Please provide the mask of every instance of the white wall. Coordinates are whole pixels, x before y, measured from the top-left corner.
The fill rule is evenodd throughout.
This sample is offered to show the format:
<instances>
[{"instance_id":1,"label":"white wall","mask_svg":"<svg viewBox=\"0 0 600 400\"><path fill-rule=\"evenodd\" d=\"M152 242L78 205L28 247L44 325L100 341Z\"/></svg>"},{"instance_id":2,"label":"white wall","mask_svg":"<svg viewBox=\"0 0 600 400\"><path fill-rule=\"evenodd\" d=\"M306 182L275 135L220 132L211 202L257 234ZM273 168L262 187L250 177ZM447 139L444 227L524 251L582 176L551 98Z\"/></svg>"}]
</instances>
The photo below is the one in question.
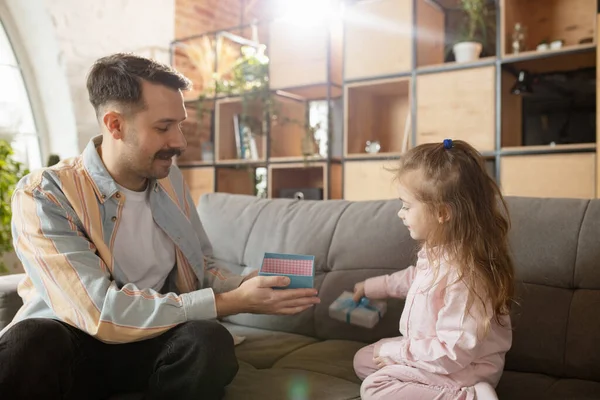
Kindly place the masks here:
<instances>
[{"instance_id":1,"label":"white wall","mask_svg":"<svg viewBox=\"0 0 600 400\"><path fill-rule=\"evenodd\" d=\"M55 153L64 158L78 153L78 145L75 118L70 92L63 66L59 61L59 48L50 17L46 11L42 0L0 0L0 16L6 29L20 63L36 121L36 126L39 133L42 150L42 163L50 153Z\"/></svg>"},{"instance_id":2,"label":"white wall","mask_svg":"<svg viewBox=\"0 0 600 400\"><path fill-rule=\"evenodd\" d=\"M116 52L133 52L158 59L165 62L169 61L169 44L174 38L175 0L0 0L0 14L15 45L15 51L20 59L25 59L30 71L26 79L34 85L36 93L30 93L42 134L43 159L50 153L58 154L63 158L78 154L98 131L93 109L88 101L85 80L90 67L97 58Z\"/></svg>"},{"instance_id":3,"label":"white wall","mask_svg":"<svg viewBox=\"0 0 600 400\"><path fill-rule=\"evenodd\" d=\"M80 149L85 147L90 138L99 133L93 109L89 103L85 83L87 72L96 59L115 52L132 52L153 57L165 62L169 61L168 45L174 38L175 0L44 0L47 11L51 17L59 43L61 64L65 65L76 117Z\"/></svg>"},{"instance_id":4,"label":"white wall","mask_svg":"<svg viewBox=\"0 0 600 400\"><path fill-rule=\"evenodd\" d=\"M164 62L169 62L169 44L174 38L175 0L0 0L0 15L15 48L15 52L23 64L24 73L41 136L44 162L49 153L55 153L64 158L79 154L98 130L94 112L88 100L85 81L88 70L97 58L116 52L131 52L152 57ZM21 270L18 261L11 252L3 258L12 271Z\"/></svg>"}]
</instances>

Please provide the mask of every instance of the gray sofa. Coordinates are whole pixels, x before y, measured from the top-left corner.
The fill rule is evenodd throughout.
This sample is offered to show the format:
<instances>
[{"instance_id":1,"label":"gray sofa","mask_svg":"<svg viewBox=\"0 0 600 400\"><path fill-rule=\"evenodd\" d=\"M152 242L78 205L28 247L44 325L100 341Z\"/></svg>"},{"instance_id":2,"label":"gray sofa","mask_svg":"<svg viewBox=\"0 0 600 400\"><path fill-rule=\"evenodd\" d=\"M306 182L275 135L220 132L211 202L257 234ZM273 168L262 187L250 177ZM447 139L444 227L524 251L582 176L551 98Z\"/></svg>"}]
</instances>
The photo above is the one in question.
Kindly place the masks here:
<instances>
[{"instance_id":1,"label":"gray sofa","mask_svg":"<svg viewBox=\"0 0 600 400\"><path fill-rule=\"evenodd\" d=\"M351 290L356 282L375 275L390 273L407 266L415 259L416 246L396 216L400 203L394 200L361 202L333 201L262 200L253 197L222 194L210 194L203 197L199 206L199 213L214 245L215 255L233 270L242 272L259 266L264 252L271 251L316 255L316 283L322 301L319 306L293 317L237 315L223 321L232 332L247 339L237 347L241 370L227 392L226 399L358 399L360 383L352 369L353 354L361 347L380 338L398 335L398 323L403 305L401 301L389 300L387 314L374 329L364 329L331 319L328 315L328 306L344 290ZM514 338L512 349L507 355L505 372L497 389L500 399L600 399L600 200L508 198L513 224L511 243L517 270L519 305L513 309ZM0 285L0 324L4 324L12 316L19 301L14 291L14 282L8 284L6 277Z\"/></svg>"}]
</instances>

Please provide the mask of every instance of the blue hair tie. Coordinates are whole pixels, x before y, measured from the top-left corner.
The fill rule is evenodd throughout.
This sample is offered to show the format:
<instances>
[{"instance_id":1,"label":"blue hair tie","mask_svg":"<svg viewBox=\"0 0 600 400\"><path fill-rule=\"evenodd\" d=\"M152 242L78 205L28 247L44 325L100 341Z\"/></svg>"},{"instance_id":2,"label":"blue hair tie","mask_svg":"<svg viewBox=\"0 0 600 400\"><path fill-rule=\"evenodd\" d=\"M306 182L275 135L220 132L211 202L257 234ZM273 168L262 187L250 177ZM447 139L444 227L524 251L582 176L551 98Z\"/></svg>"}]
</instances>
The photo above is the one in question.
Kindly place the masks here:
<instances>
[{"instance_id":1,"label":"blue hair tie","mask_svg":"<svg viewBox=\"0 0 600 400\"><path fill-rule=\"evenodd\" d=\"M445 149L450 149L454 146L453 145L452 139L444 139L443 144Z\"/></svg>"}]
</instances>

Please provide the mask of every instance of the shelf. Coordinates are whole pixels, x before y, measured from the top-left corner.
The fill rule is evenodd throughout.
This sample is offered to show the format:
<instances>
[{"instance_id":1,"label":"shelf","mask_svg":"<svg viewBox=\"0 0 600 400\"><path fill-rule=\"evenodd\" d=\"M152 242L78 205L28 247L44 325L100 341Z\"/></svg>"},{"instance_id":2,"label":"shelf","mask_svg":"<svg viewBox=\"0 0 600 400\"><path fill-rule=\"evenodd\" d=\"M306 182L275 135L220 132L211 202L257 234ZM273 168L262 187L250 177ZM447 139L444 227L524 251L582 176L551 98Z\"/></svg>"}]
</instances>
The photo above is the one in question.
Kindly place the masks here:
<instances>
[{"instance_id":1,"label":"shelf","mask_svg":"<svg viewBox=\"0 0 600 400\"><path fill-rule=\"evenodd\" d=\"M511 196L581 198L594 198L596 191L596 178L595 173L596 153L580 153L574 154L520 155L501 158L500 166L501 186L504 195Z\"/></svg>"},{"instance_id":2,"label":"shelf","mask_svg":"<svg viewBox=\"0 0 600 400\"><path fill-rule=\"evenodd\" d=\"M574 52L565 50L547 51L542 54L533 54L529 57L515 57L508 60L502 60L502 66L503 70L515 73L522 70L538 74L561 71L573 71L593 67L597 65L596 58L597 54L595 45L592 47L587 47L587 51Z\"/></svg>"},{"instance_id":3,"label":"shelf","mask_svg":"<svg viewBox=\"0 0 600 400\"><path fill-rule=\"evenodd\" d=\"M310 163L315 162L326 161L326 158L319 156L311 156L313 157L307 156L308 157L300 156L294 157L273 157L268 161L272 164L281 164L294 163L305 162Z\"/></svg>"},{"instance_id":4,"label":"shelf","mask_svg":"<svg viewBox=\"0 0 600 400\"><path fill-rule=\"evenodd\" d=\"M310 85L284 88L276 90L276 93L290 98L294 98L302 101L326 99L328 94L328 86L329 88L329 94L330 98L339 98L342 94L342 89L339 85L318 84Z\"/></svg>"},{"instance_id":5,"label":"shelf","mask_svg":"<svg viewBox=\"0 0 600 400\"><path fill-rule=\"evenodd\" d=\"M516 54L507 55L500 61L504 64L517 63L532 60L545 60L549 58L564 56L570 57L575 56L580 53L590 53L596 51L596 44L580 44L576 45L573 45L553 50L537 50L527 51Z\"/></svg>"},{"instance_id":6,"label":"shelf","mask_svg":"<svg viewBox=\"0 0 600 400\"><path fill-rule=\"evenodd\" d=\"M395 74L411 70L412 62L412 1L384 0L375 0L371 1L358 2L347 9L345 17L344 48L344 81L366 78L371 78Z\"/></svg>"},{"instance_id":7,"label":"shelf","mask_svg":"<svg viewBox=\"0 0 600 400\"><path fill-rule=\"evenodd\" d=\"M278 95L275 100L274 109L277 115L271 119L271 136L269 144L270 148L269 161L274 162L282 162L324 159L328 154L328 146L333 145L331 156L336 155L336 145L341 143L341 127L342 99L338 98L328 103L326 100L310 100L302 98L288 97L277 91ZM333 130L332 135L327 134L329 129Z\"/></svg>"},{"instance_id":8,"label":"shelf","mask_svg":"<svg viewBox=\"0 0 600 400\"><path fill-rule=\"evenodd\" d=\"M417 76L417 145L433 142L441 142L447 138L465 140L481 152L495 151L495 66L490 66Z\"/></svg>"},{"instance_id":9,"label":"shelf","mask_svg":"<svg viewBox=\"0 0 600 400\"><path fill-rule=\"evenodd\" d=\"M265 167L257 167L246 165L242 166L234 167L218 166L216 169L216 191L234 194L252 195L256 195L257 175L257 169L260 168L265 169Z\"/></svg>"},{"instance_id":10,"label":"shelf","mask_svg":"<svg viewBox=\"0 0 600 400\"><path fill-rule=\"evenodd\" d=\"M360 201L390 199L398 199L398 194L394 178L393 170L397 167L397 161L386 160L384 161L375 160L365 161L356 161L347 161L344 165L344 199L351 201Z\"/></svg>"},{"instance_id":11,"label":"shelf","mask_svg":"<svg viewBox=\"0 0 600 400\"><path fill-rule=\"evenodd\" d=\"M216 162L215 165L218 166L259 166L267 164L265 160L247 160L233 159L231 160L221 160Z\"/></svg>"},{"instance_id":12,"label":"shelf","mask_svg":"<svg viewBox=\"0 0 600 400\"><path fill-rule=\"evenodd\" d=\"M215 169L212 167L197 167L193 168L182 168L181 170L184 180L188 186L190 191L190 194L197 207L201 196L206 193L212 193L214 190L214 185L215 181L214 179Z\"/></svg>"},{"instance_id":13,"label":"shelf","mask_svg":"<svg viewBox=\"0 0 600 400\"><path fill-rule=\"evenodd\" d=\"M501 155L505 156L516 155L541 154L556 153L564 153L587 152L596 151L596 143L582 143L580 144L567 144L522 146L504 147L501 150Z\"/></svg>"},{"instance_id":14,"label":"shelf","mask_svg":"<svg viewBox=\"0 0 600 400\"><path fill-rule=\"evenodd\" d=\"M307 165L300 163L294 164L270 164L268 172L269 194L269 198L293 198L294 193L304 190L305 198L310 197L313 199L328 199L327 180L327 165L324 163L312 163Z\"/></svg>"},{"instance_id":15,"label":"shelf","mask_svg":"<svg viewBox=\"0 0 600 400\"><path fill-rule=\"evenodd\" d=\"M270 160L276 161L278 159L298 159L302 157L303 145L303 140L305 137L305 125L308 103L304 101L295 100L284 97L277 97L277 103L275 107L278 111L278 115L277 120L271 122L270 143Z\"/></svg>"},{"instance_id":16,"label":"shelf","mask_svg":"<svg viewBox=\"0 0 600 400\"><path fill-rule=\"evenodd\" d=\"M496 57L484 57L472 62L456 63L458 62L448 62L441 64L430 65L426 66L420 67L416 70L417 75L422 75L434 73L444 72L474 68L485 66L490 66L495 65L496 61Z\"/></svg>"},{"instance_id":17,"label":"shelf","mask_svg":"<svg viewBox=\"0 0 600 400\"><path fill-rule=\"evenodd\" d=\"M597 0L502 0L501 7L502 13L501 17L502 33L501 40L503 57L514 54L512 47L512 34L516 23L522 24L527 30L524 51L535 51L538 45L543 41L551 42L555 40L564 40L563 47L577 46L585 39L596 41L596 24Z\"/></svg>"},{"instance_id":18,"label":"shelf","mask_svg":"<svg viewBox=\"0 0 600 400\"><path fill-rule=\"evenodd\" d=\"M405 145L404 141L406 133L410 138L410 78L401 78L357 83L346 85L346 108L345 138L344 142L346 146L344 153L347 158L357 155L374 156L365 152L366 141L380 141L381 150L377 155L396 154L401 153Z\"/></svg>"},{"instance_id":19,"label":"shelf","mask_svg":"<svg viewBox=\"0 0 600 400\"><path fill-rule=\"evenodd\" d=\"M596 137L597 101L596 55L592 53L582 53L570 56L560 55L551 63L541 60L528 60L516 64L517 69L509 70L503 68L501 76L501 117L502 121L501 146L503 152L510 151L559 151L583 146L583 148L595 147ZM555 142L556 148L548 146Z\"/></svg>"},{"instance_id":20,"label":"shelf","mask_svg":"<svg viewBox=\"0 0 600 400\"><path fill-rule=\"evenodd\" d=\"M266 135L263 135L261 131L255 132L262 127L263 117L260 105L253 102L249 103L245 112L242 101L238 96L232 98L221 99L216 101L215 122L215 151L217 163L224 161L228 163L243 161L244 162L254 162L266 159ZM243 118L243 112L252 122L250 125L253 132L253 136L256 152L255 158L243 158L239 157L237 143L241 140L236 126L235 117L239 117L237 123L241 125L244 123Z\"/></svg>"},{"instance_id":21,"label":"shelf","mask_svg":"<svg viewBox=\"0 0 600 400\"><path fill-rule=\"evenodd\" d=\"M333 21L323 20L316 18L310 21L291 21L287 19L280 19L272 21L269 25L268 54L270 61L270 87L275 90L294 87L318 85L332 83L342 85L342 26L341 21Z\"/></svg>"},{"instance_id":22,"label":"shelf","mask_svg":"<svg viewBox=\"0 0 600 400\"><path fill-rule=\"evenodd\" d=\"M457 69L462 68L464 64L476 66L492 62L496 57L496 44L494 38L495 32L489 31L487 33L489 39L484 43L480 55L481 59L466 63L457 63L452 49L454 44L462 40L461 31L465 29L467 14L462 9L459 1L443 1L417 0L416 21L417 28L416 33L416 52L417 58L416 63L417 69L427 73L429 68L438 69L442 68L447 64L449 69ZM488 11L489 22L495 21L496 9L495 1L490 1L485 6Z\"/></svg>"},{"instance_id":23,"label":"shelf","mask_svg":"<svg viewBox=\"0 0 600 400\"><path fill-rule=\"evenodd\" d=\"M349 154L344 158L347 160L377 160L392 159L396 159L401 158L402 152L389 152L387 153L375 153L353 154Z\"/></svg>"},{"instance_id":24,"label":"shelf","mask_svg":"<svg viewBox=\"0 0 600 400\"><path fill-rule=\"evenodd\" d=\"M187 118L182 124L182 132L186 140L187 144L186 148L182 154L177 159L177 164L180 165L186 164L193 165L212 163L214 156L214 151L211 139L211 116L213 108L211 103L203 105L203 109L207 112L202 111L203 117L201 122L198 117L197 103L186 105Z\"/></svg>"}]
</instances>

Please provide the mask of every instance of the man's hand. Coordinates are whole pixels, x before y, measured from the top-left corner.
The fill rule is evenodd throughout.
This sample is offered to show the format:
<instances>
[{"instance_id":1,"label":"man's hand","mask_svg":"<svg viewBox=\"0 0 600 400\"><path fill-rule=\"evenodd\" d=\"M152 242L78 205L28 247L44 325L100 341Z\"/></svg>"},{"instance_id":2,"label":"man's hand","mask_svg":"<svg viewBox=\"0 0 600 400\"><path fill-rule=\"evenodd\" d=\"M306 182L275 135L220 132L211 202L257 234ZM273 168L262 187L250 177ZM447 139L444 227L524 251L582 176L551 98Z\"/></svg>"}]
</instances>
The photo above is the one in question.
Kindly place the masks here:
<instances>
[{"instance_id":1,"label":"man's hand","mask_svg":"<svg viewBox=\"0 0 600 400\"><path fill-rule=\"evenodd\" d=\"M356 284L354 288L353 300L356 302L359 302L361 298L365 296L365 283L364 281Z\"/></svg>"},{"instance_id":2,"label":"man's hand","mask_svg":"<svg viewBox=\"0 0 600 400\"><path fill-rule=\"evenodd\" d=\"M258 276L245 280L238 288L232 291L215 295L217 314L219 317L241 313L247 313L281 315L291 315L296 314L305 310L320 302L316 289L296 289L276 290L272 287L286 287L290 282L289 278L281 276Z\"/></svg>"},{"instance_id":3,"label":"man's hand","mask_svg":"<svg viewBox=\"0 0 600 400\"><path fill-rule=\"evenodd\" d=\"M258 270L254 270L249 274L245 276L244 277L240 285L249 280L257 276L259 271Z\"/></svg>"}]
</instances>

